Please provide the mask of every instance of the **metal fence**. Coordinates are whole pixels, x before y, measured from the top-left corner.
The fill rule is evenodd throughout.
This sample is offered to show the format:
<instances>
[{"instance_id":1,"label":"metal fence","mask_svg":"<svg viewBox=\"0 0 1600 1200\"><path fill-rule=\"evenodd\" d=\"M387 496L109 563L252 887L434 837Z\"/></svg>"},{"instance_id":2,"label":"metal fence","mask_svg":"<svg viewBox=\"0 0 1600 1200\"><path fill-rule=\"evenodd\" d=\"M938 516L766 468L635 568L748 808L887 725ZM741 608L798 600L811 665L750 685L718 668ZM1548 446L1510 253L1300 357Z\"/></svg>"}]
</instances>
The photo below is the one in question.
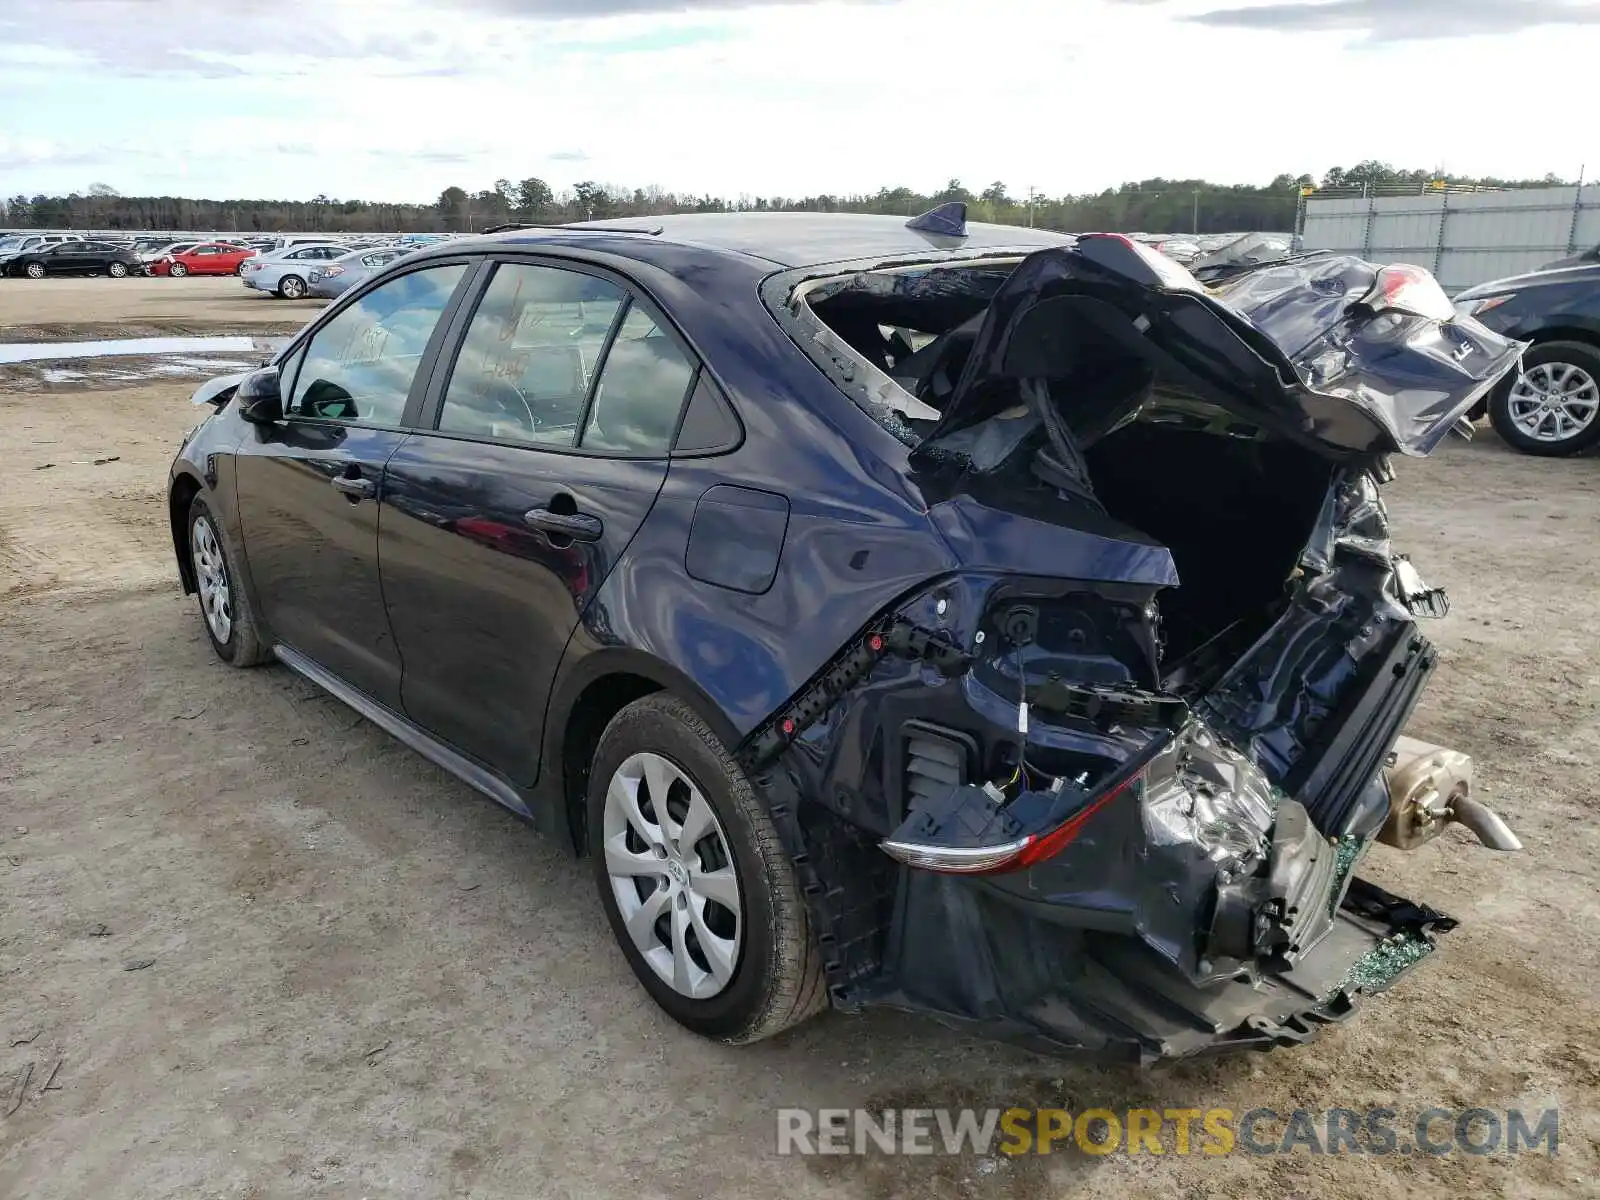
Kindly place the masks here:
<instances>
[{"instance_id":1,"label":"metal fence","mask_svg":"<svg viewBox=\"0 0 1600 1200\"><path fill-rule=\"evenodd\" d=\"M1600 184L1503 191L1424 191L1420 194L1306 198L1302 206L1301 231L1304 248L1344 250L1379 262L1410 262L1429 268L1449 293L1486 281L1518 274L1600 244Z\"/></svg>"}]
</instances>

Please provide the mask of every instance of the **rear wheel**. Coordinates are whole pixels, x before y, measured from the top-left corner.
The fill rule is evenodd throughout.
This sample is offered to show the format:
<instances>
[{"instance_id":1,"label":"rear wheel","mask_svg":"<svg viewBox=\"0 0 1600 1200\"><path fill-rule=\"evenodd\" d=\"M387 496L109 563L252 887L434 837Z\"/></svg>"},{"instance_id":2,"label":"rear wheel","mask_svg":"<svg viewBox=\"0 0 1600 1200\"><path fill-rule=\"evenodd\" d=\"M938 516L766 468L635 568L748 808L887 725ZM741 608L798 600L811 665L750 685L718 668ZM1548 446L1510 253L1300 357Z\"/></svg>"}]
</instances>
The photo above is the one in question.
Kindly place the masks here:
<instances>
[{"instance_id":1,"label":"rear wheel","mask_svg":"<svg viewBox=\"0 0 1600 1200\"><path fill-rule=\"evenodd\" d=\"M1489 413L1495 429L1505 441L1522 452L1542 456L1562 456L1577 453L1600 441L1600 350L1586 343L1564 341L1543 343L1530 348L1524 356L1521 373L1500 382L1489 402Z\"/></svg>"},{"instance_id":2,"label":"rear wheel","mask_svg":"<svg viewBox=\"0 0 1600 1200\"><path fill-rule=\"evenodd\" d=\"M277 289L278 295L283 298L294 300L301 298L306 294L307 287L305 281L296 275L287 275L281 279Z\"/></svg>"},{"instance_id":3,"label":"rear wheel","mask_svg":"<svg viewBox=\"0 0 1600 1200\"><path fill-rule=\"evenodd\" d=\"M734 1044L772 1036L827 1006L820 961L791 862L764 803L717 736L684 701L656 693L623 708L603 734L592 765L588 799L589 841L602 903L619 944L638 980L662 1009L693 1032Z\"/></svg>"},{"instance_id":4,"label":"rear wheel","mask_svg":"<svg viewBox=\"0 0 1600 1200\"><path fill-rule=\"evenodd\" d=\"M248 598L241 587L225 549L220 524L202 496L196 495L191 504L188 518L189 546L206 633L218 657L234 666L249 667L265 661L271 656L261 644Z\"/></svg>"},{"instance_id":5,"label":"rear wheel","mask_svg":"<svg viewBox=\"0 0 1600 1200\"><path fill-rule=\"evenodd\" d=\"M245 263L241 261L234 270L233 274L242 277L245 273Z\"/></svg>"},{"instance_id":6,"label":"rear wheel","mask_svg":"<svg viewBox=\"0 0 1600 1200\"><path fill-rule=\"evenodd\" d=\"M169 268L169 273L171 277L184 277L189 273L189 269L182 262L173 262Z\"/></svg>"}]
</instances>

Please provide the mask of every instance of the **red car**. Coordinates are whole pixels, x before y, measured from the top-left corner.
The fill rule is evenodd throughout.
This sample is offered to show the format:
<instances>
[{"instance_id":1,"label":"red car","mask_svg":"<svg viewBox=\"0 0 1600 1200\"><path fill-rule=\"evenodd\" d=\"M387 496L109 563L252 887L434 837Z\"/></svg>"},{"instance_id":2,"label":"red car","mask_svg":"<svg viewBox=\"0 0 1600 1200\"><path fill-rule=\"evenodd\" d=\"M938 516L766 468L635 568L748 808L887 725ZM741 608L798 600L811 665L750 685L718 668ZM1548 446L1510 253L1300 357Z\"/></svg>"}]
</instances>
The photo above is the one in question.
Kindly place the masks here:
<instances>
[{"instance_id":1,"label":"red car","mask_svg":"<svg viewBox=\"0 0 1600 1200\"><path fill-rule=\"evenodd\" d=\"M253 249L228 243L208 242L196 244L180 252L167 254L149 263L150 274L177 277L189 275L234 275L240 273L240 266L256 253Z\"/></svg>"}]
</instances>

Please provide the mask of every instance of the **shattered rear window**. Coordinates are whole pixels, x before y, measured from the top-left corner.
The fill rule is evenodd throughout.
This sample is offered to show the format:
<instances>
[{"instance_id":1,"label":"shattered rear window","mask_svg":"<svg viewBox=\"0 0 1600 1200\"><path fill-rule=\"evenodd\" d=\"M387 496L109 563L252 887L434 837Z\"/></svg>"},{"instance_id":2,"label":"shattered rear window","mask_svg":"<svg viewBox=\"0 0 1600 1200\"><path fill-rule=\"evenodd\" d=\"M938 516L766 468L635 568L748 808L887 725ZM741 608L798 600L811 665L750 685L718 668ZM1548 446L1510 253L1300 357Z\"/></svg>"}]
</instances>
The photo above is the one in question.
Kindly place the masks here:
<instances>
[{"instance_id":1,"label":"shattered rear window","mask_svg":"<svg viewBox=\"0 0 1600 1200\"><path fill-rule=\"evenodd\" d=\"M790 315L811 317L797 334L804 345L850 397L904 445L917 446L938 418L940 411L919 399L929 372L952 360L941 352L965 334L974 333L988 305L1025 253L989 254L977 259L879 265L798 284L784 305Z\"/></svg>"}]
</instances>

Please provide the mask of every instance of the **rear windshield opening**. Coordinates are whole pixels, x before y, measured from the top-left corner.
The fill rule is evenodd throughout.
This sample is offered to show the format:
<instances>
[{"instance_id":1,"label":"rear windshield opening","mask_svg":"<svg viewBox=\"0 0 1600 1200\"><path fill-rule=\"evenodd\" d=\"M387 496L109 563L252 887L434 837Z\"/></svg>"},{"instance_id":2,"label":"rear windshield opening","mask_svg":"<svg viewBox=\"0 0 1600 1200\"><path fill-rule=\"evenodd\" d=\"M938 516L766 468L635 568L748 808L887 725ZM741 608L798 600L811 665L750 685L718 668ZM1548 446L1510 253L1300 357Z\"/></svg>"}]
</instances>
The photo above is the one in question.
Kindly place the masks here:
<instances>
[{"instance_id":1,"label":"rear windshield opening","mask_svg":"<svg viewBox=\"0 0 1600 1200\"><path fill-rule=\"evenodd\" d=\"M860 272L850 276L821 281L804 289L803 301L828 332L840 339L853 357L871 368L864 406L903 441L912 446L930 431L961 369L989 303L1020 260L1013 258L950 266L932 266Z\"/></svg>"}]
</instances>

